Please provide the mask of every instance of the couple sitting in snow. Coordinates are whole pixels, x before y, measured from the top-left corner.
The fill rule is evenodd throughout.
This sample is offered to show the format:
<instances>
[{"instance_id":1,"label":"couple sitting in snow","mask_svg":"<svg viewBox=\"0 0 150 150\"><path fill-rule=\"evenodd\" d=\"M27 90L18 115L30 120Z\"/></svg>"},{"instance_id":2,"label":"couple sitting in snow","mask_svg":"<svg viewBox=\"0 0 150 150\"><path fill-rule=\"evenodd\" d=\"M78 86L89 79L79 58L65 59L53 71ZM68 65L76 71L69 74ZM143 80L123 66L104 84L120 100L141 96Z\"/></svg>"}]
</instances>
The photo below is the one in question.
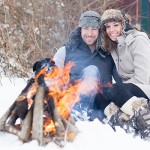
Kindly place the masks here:
<instances>
[{"instance_id":1,"label":"couple sitting in snow","mask_svg":"<svg viewBox=\"0 0 150 150\"><path fill-rule=\"evenodd\" d=\"M68 41L65 45L58 50L53 59L56 66L63 68L68 62L72 62L75 64L70 71L70 83L74 84L79 83L85 83L79 86L75 94L80 99L75 104L71 110L72 117L76 120L93 120L97 117L100 121L104 121L106 117L109 123L113 127L116 125L124 126L124 123L131 125L135 129L144 137L149 136L150 130L150 110L148 105L150 96L150 40L146 34L137 30L131 26L129 20L124 13L119 10L109 9L110 10L105 10L101 17L97 12L91 11L84 12L79 19L79 25L70 33ZM45 60L37 62L41 65ZM33 71L36 71L36 66Z\"/></svg>"}]
</instances>

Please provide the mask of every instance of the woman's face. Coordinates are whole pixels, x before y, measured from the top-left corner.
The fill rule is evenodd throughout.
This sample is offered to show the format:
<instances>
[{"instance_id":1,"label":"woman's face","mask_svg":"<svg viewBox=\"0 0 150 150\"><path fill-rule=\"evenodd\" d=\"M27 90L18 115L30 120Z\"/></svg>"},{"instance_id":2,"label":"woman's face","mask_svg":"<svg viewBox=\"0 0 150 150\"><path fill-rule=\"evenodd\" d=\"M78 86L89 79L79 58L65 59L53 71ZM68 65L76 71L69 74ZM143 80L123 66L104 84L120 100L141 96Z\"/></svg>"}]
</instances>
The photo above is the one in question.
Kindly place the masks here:
<instances>
[{"instance_id":1,"label":"woman's face","mask_svg":"<svg viewBox=\"0 0 150 150\"><path fill-rule=\"evenodd\" d=\"M122 34L123 26L122 28L122 23L120 22L109 22L105 24L106 28L106 32L108 36L112 41L116 41L118 36L120 36Z\"/></svg>"}]
</instances>

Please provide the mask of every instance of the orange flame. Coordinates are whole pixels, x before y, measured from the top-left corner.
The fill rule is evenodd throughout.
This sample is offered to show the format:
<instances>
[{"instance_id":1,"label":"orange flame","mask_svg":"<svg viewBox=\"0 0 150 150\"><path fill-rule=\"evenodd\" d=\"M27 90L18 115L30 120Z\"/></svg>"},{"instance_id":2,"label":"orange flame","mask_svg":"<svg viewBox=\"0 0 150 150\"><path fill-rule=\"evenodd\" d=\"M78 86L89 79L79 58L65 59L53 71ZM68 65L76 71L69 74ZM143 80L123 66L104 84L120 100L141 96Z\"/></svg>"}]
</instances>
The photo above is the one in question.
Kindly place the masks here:
<instances>
[{"instance_id":1,"label":"orange flame","mask_svg":"<svg viewBox=\"0 0 150 150\"><path fill-rule=\"evenodd\" d=\"M86 82L82 82L78 81L74 84L69 83L70 79L70 70L74 65L74 63L70 62L66 64L67 65L63 68L59 68L56 66L54 66L50 72L47 72L47 67L45 67L36 75L35 79L35 83L31 90L29 92L27 97L29 101L33 96L36 92L38 85L38 81L37 83L38 78L42 75L44 76L44 80L48 89L48 97L52 96L54 100L54 102L57 108L59 113L62 117L66 119L70 113L71 110L75 103L79 101L80 99L79 95L78 90L79 88L83 87L85 87L79 90L82 91L82 94L86 94L90 90L97 88L97 85L94 81L93 83L93 79L89 79L88 82L92 81L91 82L91 86L89 87ZM46 134L48 132L55 132L55 129L53 121L50 119L46 119L44 123L43 129L44 134Z\"/></svg>"},{"instance_id":2,"label":"orange flame","mask_svg":"<svg viewBox=\"0 0 150 150\"><path fill-rule=\"evenodd\" d=\"M52 119L46 118L44 122L43 129L43 134L46 135L48 133L55 133L56 131L54 123Z\"/></svg>"}]
</instances>

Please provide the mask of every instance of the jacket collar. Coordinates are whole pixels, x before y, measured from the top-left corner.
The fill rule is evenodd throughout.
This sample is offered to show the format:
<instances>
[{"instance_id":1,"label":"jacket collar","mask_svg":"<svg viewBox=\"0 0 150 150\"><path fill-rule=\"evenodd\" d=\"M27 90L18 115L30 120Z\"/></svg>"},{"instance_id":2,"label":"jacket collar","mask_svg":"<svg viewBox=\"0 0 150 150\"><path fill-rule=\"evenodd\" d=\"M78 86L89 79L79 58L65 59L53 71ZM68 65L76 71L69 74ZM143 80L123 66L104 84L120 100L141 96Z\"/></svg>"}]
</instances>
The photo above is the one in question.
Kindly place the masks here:
<instances>
[{"instance_id":1,"label":"jacket collar","mask_svg":"<svg viewBox=\"0 0 150 150\"><path fill-rule=\"evenodd\" d=\"M132 30L130 31L129 31L122 35L118 37L117 38L118 45L123 45L125 43L128 47L135 39L135 37L133 35L133 30Z\"/></svg>"}]
</instances>

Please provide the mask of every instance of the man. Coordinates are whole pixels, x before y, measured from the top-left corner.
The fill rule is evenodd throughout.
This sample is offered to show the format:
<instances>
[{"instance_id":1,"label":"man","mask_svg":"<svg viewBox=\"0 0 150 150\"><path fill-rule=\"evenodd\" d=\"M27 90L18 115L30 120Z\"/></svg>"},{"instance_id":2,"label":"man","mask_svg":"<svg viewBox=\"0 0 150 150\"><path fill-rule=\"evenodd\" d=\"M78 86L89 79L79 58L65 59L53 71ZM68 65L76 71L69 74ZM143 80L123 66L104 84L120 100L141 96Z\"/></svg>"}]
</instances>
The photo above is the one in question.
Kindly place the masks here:
<instances>
[{"instance_id":1,"label":"man","mask_svg":"<svg viewBox=\"0 0 150 150\"><path fill-rule=\"evenodd\" d=\"M100 118L98 119L102 119L103 115L102 117L101 111L96 110L97 102L99 103L99 99L96 103L95 100L94 102L96 94L100 92L102 87L107 85L107 84L112 82L112 75L114 64L114 63L110 55L105 55L107 54L102 53L100 46L100 16L97 12L91 11L87 11L82 14L80 18L78 27L76 28L70 33L68 42L64 46L60 48L54 56L54 60L56 65L60 67L64 67L70 61L74 63L76 65L71 69L70 74L70 82L73 83L78 79L80 82L84 82L86 84L81 84L81 85L78 89L76 95L80 97L80 102L76 103L72 110L72 115L75 119L76 120L80 119L81 120L85 120L87 119L92 120L96 117ZM85 91L87 92L82 92Z\"/></svg>"},{"instance_id":2,"label":"man","mask_svg":"<svg viewBox=\"0 0 150 150\"><path fill-rule=\"evenodd\" d=\"M54 65L61 68L65 67L69 62L73 62L74 64L69 73L70 77L70 83L73 85L78 85L78 87L74 94L74 98L71 99L74 105L73 108L70 106L69 110L71 110L71 114L75 120L93 120L96 118L102 120L104 116L103 111L103 104L101 100L105 91L103 87L108 87L112 81L112 75L114 72L114 62L111 55L107 54L101 50L100 43L101 39L100 30L100 15L96 12L92 11L88 11L81 14L78 27L73 30L70 34L68 40L63 47L58 50L54 56L53 60L48 58L45 58L44 60L36 62L33 66L33 70L37 76L38 72L45 66L49 67L46 70L50 71ZM17 101L17 113L20 118L24 119L27 111L28 105L26 99L23 101ZM38 81L39 85L46 86L50 89L53 84L54 78L49 82L44 80L43 76L39 76ZM64 87L60 87L66 89L68 85ZM115 80L115 76L113 76Z\"/></svg>"}]
</instances>

